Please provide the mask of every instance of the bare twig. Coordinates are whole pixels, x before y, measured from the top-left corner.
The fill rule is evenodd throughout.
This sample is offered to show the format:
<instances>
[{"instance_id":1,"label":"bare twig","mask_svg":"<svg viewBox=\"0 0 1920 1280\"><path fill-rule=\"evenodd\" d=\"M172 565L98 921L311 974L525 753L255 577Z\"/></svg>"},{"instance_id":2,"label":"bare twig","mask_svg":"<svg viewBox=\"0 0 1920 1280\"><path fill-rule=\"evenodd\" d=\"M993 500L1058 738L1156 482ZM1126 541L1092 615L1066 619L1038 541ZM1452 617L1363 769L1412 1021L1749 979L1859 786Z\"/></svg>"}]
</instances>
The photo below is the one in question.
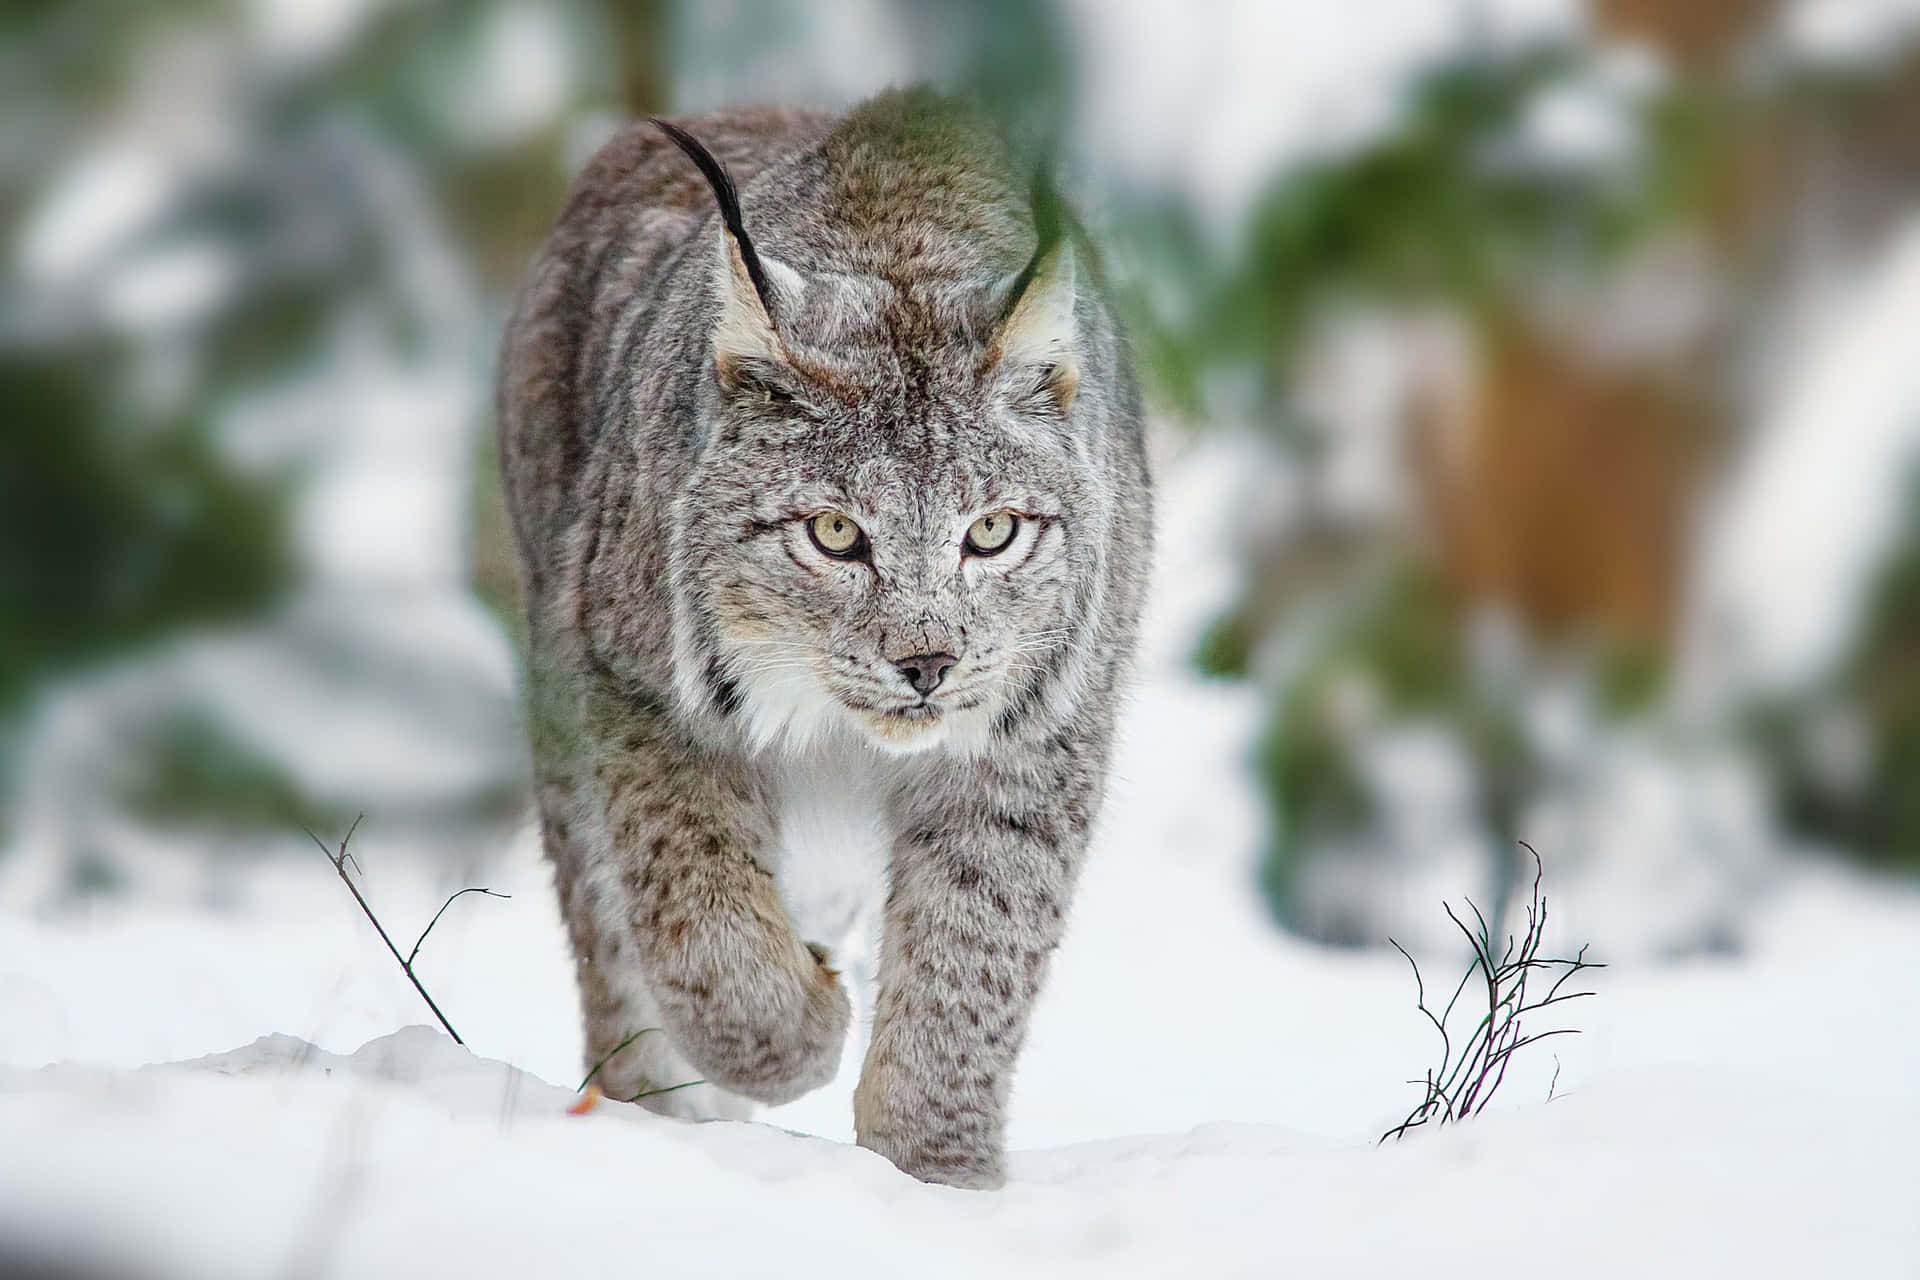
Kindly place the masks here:
<instances>
[{"instance_id":1,"label":"bare twig","mask_svg":"<svg viewBox=\"0 0 1920 1280\"><path fill-rule=\"evenodd\" d=\"M347 869L350 863L356 873L364 874L356 858L349 852L348 845L364 817L363 813L356 817L336 849L330 849L313 831L302 828L323 852L414 988L455 1043L464 1045L464 1041L454 1028L418 978L413 965L422 944L448 906L463 893L477 892L503 899L511 896L480 888L462 889L450 896L419 936L409 955L404 958Z\"/></svg>"},{"instance_id":2,"label":"bare twig","mask_svg":"<svg viewBox=\"0 0 1920 1280\"><path fill-rule=\"evenodd\" d=\"M649 1097L672 1092L686 1088L704 1084L705 1080L693 1080L669 1086L644 1090L624 1100L630 1103Z\"/></svg>"},{"instance_id":3,"label":"bare twig","mask_svg":"<svg viewBox=\"0 0 1920 1280\"><path fill-rule=\"evenodd\" d=\"M576 1092L584 1091L588 1085L609 1061L644 1035L659 1031L659 1027L647 1027L635 1032L619 1043L593 1066L577 1087Z\"/></svg>"},{"instance_id":4,"label":"bare twig","mask_svg":"<svg viewBox=\"0 0 1920 1280\"><path fill-rule=\"evenodd\" d=\"M503 899L510 899L511 895L494 891L489 888L477 887L468 887L458 890L449 896L417 939L407 958L407 963L410 967L426 938L441 917L457 898L467 893L477 893Z\"/></svg>"},{"instance_id":5,"label":"bare twig","mask_svg":"<svg viewBox=\"0 0 1920 1280\"><path fill-rule=\"evenodd\" d=\"M644 1035L661 1030L657 1027L648 1027L637 1031L623 1040L597 1062L582 1080L576 1091L583 1092L605 1066L617 1055ZM621 1101L636 1102L642 1099L706 1083L704 1080L693 1080L669 1086L645 1089Z\"/></svg>"},{"instance_id":6,"label":"bare twig","mask_svg":"<svg viewBox=\"0 0 1920 1280\"><path fill-rule=\"evenodd\" d=\"M1562 987L1577 973L1606 966L1585 960L1587 946L1582 946L1572 959L1540 958L1549 913L1541 885L1543 866L1535 849L1521 842L1536 864L1523 933L1517 938L1510 934L1496 958L1491 927L1474 902L1466 901L1478 927L1469 928L1449 904L1444 906L1447 916L1467 942L1473 957L1443 1011L1437 1015L1426 1005L1424 981L1412 956L1394 940L1388 939L1415 971L1417 1008L1435 1028L1441 1039L1440 1063L1412 1083L1423 1085L1423 1097L1407 1118L1381 1136L1382 1143L1423 1125L1452 1123L1482 1112L1503 1082L1508 1065L1519 1050L1549 1037L1579 1033L1576 1028L1557 1028L1524 1034L1521 1019L1553 1006L1595 994L1587 990L1562 993ZM1465 1041L1456 1048L1449 1030L1456 1003L1477 975L1487 1006ZM1544 996L1531 997L1527 988L1534 970L1559 970ZM1557 1055L1554 1084L1560 1072Z\"/></svg>"}]
</instances>

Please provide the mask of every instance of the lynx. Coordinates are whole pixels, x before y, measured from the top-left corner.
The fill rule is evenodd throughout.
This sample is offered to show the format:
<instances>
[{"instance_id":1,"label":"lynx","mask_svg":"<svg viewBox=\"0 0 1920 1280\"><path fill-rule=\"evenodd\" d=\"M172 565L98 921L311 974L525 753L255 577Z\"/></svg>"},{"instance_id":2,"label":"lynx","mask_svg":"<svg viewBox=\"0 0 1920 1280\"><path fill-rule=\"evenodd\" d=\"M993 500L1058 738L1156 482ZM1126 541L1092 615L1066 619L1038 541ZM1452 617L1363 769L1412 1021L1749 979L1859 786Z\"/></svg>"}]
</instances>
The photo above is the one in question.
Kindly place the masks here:
<instances>
[{"instance_id":1,"label":"lynx","mask_svg":"<svg viewBox=\"0 0 1920 1280\"><path fill-rule=\"evenodd\" d=\"M968 1187L1000 1186L1010 1078L1099 809L1149 561L1151 501L1137 391L1086 237L996 135L957 103L923 92L891 92L843 115L760 109L630 125L592 158L530 271L504 339L499 388L503 479L518 549L529 625L527 701L539 820L576 959L588 1053L609 1095L683 1117L742 1117L834 1078L852 1017L836 950L868 911L880 937L872 1031L853 1105L857 1140L917 1178Z\"/></svg>"}]
</instances>

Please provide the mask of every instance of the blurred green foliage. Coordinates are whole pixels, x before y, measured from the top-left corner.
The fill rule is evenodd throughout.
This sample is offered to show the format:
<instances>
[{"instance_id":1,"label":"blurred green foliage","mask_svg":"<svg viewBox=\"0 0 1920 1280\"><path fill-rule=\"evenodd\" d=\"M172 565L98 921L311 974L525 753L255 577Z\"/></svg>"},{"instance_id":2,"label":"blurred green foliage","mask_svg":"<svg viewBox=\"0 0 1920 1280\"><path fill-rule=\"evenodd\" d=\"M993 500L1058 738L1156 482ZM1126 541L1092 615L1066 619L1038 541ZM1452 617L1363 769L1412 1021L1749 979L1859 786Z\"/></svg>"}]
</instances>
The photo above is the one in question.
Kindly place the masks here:
<instances>
[{"instance_id":1,"label":"blurred green foliage","mask_svg":"<svg viewBox=\"0 0 1920 1280\"><path fill-rule=\"evenodd\" d=\"M1871 709L1867 727L1871 770L1853 811L1823 816L1811 822L1849 846L1889 862L1920 872L1920 655L1920 485L1916 485L1914 499L1908 503L1908 522L1899 546L1875 585L1857 643L1842 668L1838 686L1855 707Z\"/></svg>"},{"instance_id":2,"label":"blurred green foliage","mask_svg":"<svg viewBox=\"0 0 1920 1280\"><path fill-rule=\"evenodd\" d=\"M115 800L141 821L162 825L203 825L212 818L228 828L337 830L355 816L343 807L318 803L286 768L249 745L238 741L226 726L189 708L143 730L141 749L130 754L130 769L114 781Z\"/></svg>"},{"instance_id":3,"label":"blurred green foliage","mask_svg":"<svg viewBox=\"0 0 1920 1280\"><path fill-rule=\"evenodd\" d=\"M1300 928L1291 891L1307 853L1362 840L1376 827L1375 797L1361 775L1358 756L1365 736L1383 724L1434 723L1450 728L1476 767L1477 806L1484 819L1490 860L1515 846L1517 809L1539 767L1520 727L1511 690L1475 667L1466 642L1467 606L1425 569L1403 562L1353 596L1319 632L1302 668L1276 691L1255 759L1274 811L1273 837L1261 870L1261 885L1281 922ZM1376 944L1378 938L1355 936L1322 939L1348 945Z\"/></svg>"},{"instance_id":4,"label":"blurred green foliage","mask_svg":"<svg viewBox=\"0 0 1920 1280\"><path fill-rule=\"evenodd\" d=\"M399 362L457 359L475 388L491 378L491 331L593 137L618 120L673 107L670 77L735 62L796 21L809 30L812 18L748 3L712 12L667 0L549 0L533 15L542 36L564 44L565 76L545 114L503 127L483 123L500 61L541 56L513 42L531 10L488 0L420 0L380 5L338 26L320 19L304 43L261 28L262 11L239 0L127 6L112 0L29 0L0 10L0 230L14 247L53 191L96 151L142 131L132 111L160 77L178 77L186 111L210 96L221 105L217 144L164 153L169 185L159 206L56 285L26 275L17 259L0 280L0 392L12 415L0 442L0 787L13 771L21 715L54 677L147 649L179 630L260 619L303 587L305 570L292 525L310 462L331 447L325 423L277 414L289 390L325 393L345 342L369 333ZM897 13L932 78L976 97L1038 156L1057 145L1074 83L1064 20L1056 6L994 0L971 13L923 0L898 0ZM123 739L116 800L147 821L272 827L337 818L284 762L262 758L215 717L185 706ZM217 254L226 282L206 306L158 324L130 322L99 301L109 279L182 250ZM514 628L519 607L487 422L474 421L471 556L477 593ZM691 39L697 21L711 29L708 48Z\"/></svg>"},{"instance_id":5,"label":"blurred green foliage","mask_svg":"<svg viewBox=\"0 0 1920 1280\"><path fill-rule=\"evenodd\" d=\"M283 485L240 477L190 421L143 423L138 431L124 427L129 417L108 375L117 365L111 351L66 352L60 359L0 355L0 402L9 405L9 429L0 433L0 683L0 720L17 711L21 698L50 674L150 640L182 623L215 621L257 611L272 599L289 574Z\"/></svg>"},{"instance_id":6,"label":"blurred green foliage","mask_svg":"<svg viewBox=\"0 0 1920 1280\"><path fill-rule=\"evenodd\" d=\"M1797 128L1871 173L1872 156L1849 135L1879 128L1905 98L1869 75L1783 76L1766 88L1737 76L1677 75L1642 93L1625 112L1631 147L1609 164L1526 163L1514 148L1541 97L1592 77L1591 50L1557 45L1467 54L1438 66L1414 85L1392 127L1363 144L1277 174L1250 214L1244 239L1222 260L1174 260L1205 300L1174 339L1180 355L1147 362L1177 404L1212 384L1251 388L1244 403L1208 406L1262 426L1311 474L1324 426L1300 415L1294 384L1302 359L1342 307L1442 307L1483 338L1526 318L1543 284L1595 285L1648 237L1685 226L1720 237L1720 270L1763 274L1758 243L1786 223L1791 189L1780 151ZM1269 802L1271 841L1259 878L1277 919L1300 926L1295 886L1310 854L1333 856L1381 832L1379 807L1361 759L1367 734L1386 725L1441 725L1469 765L1491 863L1511 887L1516 819L1544 773L1509 690L1477 667L1468 637L1474 610L1409 528L1394 534L1314 528L1276 563L1270 549L1252 566L1241 597L1204 632L1194 662L1208 675L1265 678L1270 707L1255 763ZM1882 862L1920 864L1920 517L1877 589L1852 656L1820 695L1859 712L1871 774L1842 792L1814 781L1803 760L1782 766L1783 817L1790 826ZM1657 712L1671 657L1661 642L1589 626L1565 637L1533 637L1586 670L1596 710L1616 722ZM1797 737L1810 711L1799 701L1771 717L1773 741Z\"/></svg>"},{"instance_id":7,"label":"blurred green foliage","mask_svg":"<svg viewBox=\"0 0 1920 1280\"><path fill-rule=\"evenodd\" d=\"M540 6L568 46L569 79L551 116L499 135L474 128L475 72L512 6L487 0L413 0L376 6L340 42L258 65L218 65L233 75L230 136L180 180L161 214L116 248L103 270L179 249L215 245L234 282L211 306L160 333L38 296L26 280L0 280L0 782L9 732L34 695L60 674L136 651L178 630L263 616L303 585L291 518L315 441L293 438L261 452L234 438L236 412L321 371L347 327L372 319L381 343L404 359L445 341L445 300L423 296L421 258L444 254L464 288L457 305L485 313L461 332L472 386L484 385L492 361L487 341L527 257L556 212L582 150L610 122L652 110L716 105L675 89L731 85L745 101L818 17L772 0L699 7L683 0L553 0ZM1059 3L892 1L919 76L975 97L1035 161L1058 159L1071 187L1101 190L1101 226L1120 266L1111 274L1147 391L1161 411L1191 422L1249 424L1310 468L1327 427L1306 417L1294 392L1323 320L1356 301L1386 310L1437 305L1476 324L1515 316L1514 298L1549 276L1600 277L1650 232L1708 214L1756 116L1737 84L1678 77L1629 104L1623 154L1598 164L1528 153L1528 121L1545 94L1593 87L1593 50L1583 45L1478 43L1442 60L1409 87L1384 130L1276 169L1241 220L1211 235L1189 192L1076 183L1072 137L1082 91L1072 21ZM1316 547L1264 580L1258 566L1195 655L1202 670L1228 678L1264 676L1261 656L1294 641L1255 760L1276 832L1262 877L1277 913L1305 849L1355 840L1376 818L1343 715L1352 689L1365 686L1373 715L1449 725L1474 763L1490 844L1503 847L1538 764L1528 755L1508 693L1476 669L1466 631L1473 608L1428 560L1402 546ZM24 0L0 7L0 233L15 245L35 206L76 157L131 122L119 118L158 51L203 35L218 44L261 20L240 0ZM1789 817L1887 859L1920 866L1920 523L1887 571L1852 657L1826 692L1865 709L1874 772L1861 790L1841 798L1800 778L1786 763ZM157 822L193 821L215 812L249 825L334 821L279 761L255 759L216 723L186 713L153 729L122 799ZM476 591L510 624L516 593L486 421L472 423ZM1645 644L1591 645L1599 699L1613 715L1636 716L1659 702L1666 656ZM1869 92L1847 76L1804 87L1838 112L1859 112ZM413 218L414 239L397 232L397 208Z\"/></svg>"},{"instance_id":8,"label":"blurred green foliage","mask_svg":"<svg viewBox=\"0 0 1920 1280\"><path fill-rule=\"evenodd\" d=\"M0 335L0 402L8 405L9 427L0 434L0 738L32 692L55 674L142 644L181 624L240 616L264 607L288 578L285 487L278 477L244 476L212 441L203 400L183 399L156 411L129 387L144 353L140 342L91 324L75 330L67 317L36 315L25 285L9 278L0 296L9 323ZM79 147L101 106L111 101L145 43L194 9L82 3L22 3L0 14L0 103L12 122L9 161L0 167L0 230L12 244L45 180ZM255 317L244 317L231 351L239 363L271 343Z\"/></svg>"},{"instance_id":9,"label":"blurred green foliage","mask_svg":"<svg viewBox=\"0 0 1920 1280\"><path fill-rule=\"evenodd\" d=\"M1755 717L1754 735L1767 747L1790 823L1797 829L1881 865L1920 873L1920 477L1915 477L1904 528L1890 558L1875 578L1862 624L1852 646L1831 676L1812 692L1761 709ZM1837 745L1820 741L1814 727L1836 711L1847 718L1859 740L1838 748L1846 757L1858 756L1859 768L1842 770L1853 776L1835 777L1831 757Z\"/></svg>"},{"instance_id":10,"label":"blurred green foliage","mask_svg":"<svg viewBox=\"0 0 1920 1280\"><path fill-rule=\"evenodd\" d=\"M1218 380L1221 368L1246 370L1254 399L1241 410L1311 468L1323 428L1294 411L1293 382L1299 361L1332 309L1356 303L1385 307L1438 304L1482 324L1509 311L1515 291L1549 272L1597 274L1657 218L1668 155L1639 148L1612 165L1564 164L1525 153L1524 124L1543 94L1593 74L1579 49L1551 45L1467 53L1436 67L1414 84L1392 126L1366 143L1277 175L1253 207L1237 257L1217 272L1186 341L1214 371L1194 373L1171 361L1177 388ZM1195 659L1202 670L1222 677L1251 675L1257 653L1282 633L1306 645L1275 684L1255 765L1268 797L1272 836L1259 881L1278 920L1300 927L1292 891L1309 851L1333 851L1365 837L1379 819L1358 758L1364 734L1381 724L1427 722L1445 726L1473 766L1491 862L1507 871L1517 811L1537 772L1510 698L1476 672L1466 639L1471 605L1437 574L1432 559L1399 551L1380 556L1321 548L1286 568L1290 582L1278 597L1257 568L1244 598L1208 628ZM1642 686L1658 684L1658 658L1644 654L1632 665ZM1365 703L1365 725L1353 723L1355 700ZM1327 938L1352 945L1378 939Z\"/></svg>"},{"instance_id":11,"label":"blurred green foliage","mask_svg":"<svg viewBox=\"0 0 1920 1280\"><path fill-rule=\"evenodd\" d=\"M1278 171L1256 200L1239 241L1223 262L1207 263L1175 213L1164 214L1151 229L1166 269L1202 293L1184 337L1194 362L1252 369L1257 375L1254 421L1286 428L1294 364L1328 306L1362 300L1386 305L1443 301L1473 313L1502 303L1515 281L1549 266L1561 272L1596 267L1622 247L1651 214L1650 158L1636 158L1629 173L1580 164L1562 165L1524 154L1523 122L1543 91L1571 82L1589 71L1577 50L1556 44L1501 51L1469 51L1428 70L1411 88L1391 128L1355 146ZM1204 377L1180 370L1171 389L1177 402Z\"/></svg>"},{"instance_id":12,"label":"blurred green foliage","mask_svg":"<svg viewBox=\"0 0 1920 1280\"><path fill-rule=\"evenodd\" d=\"M61 0L0 8L1 232L12 247L73 168L143 128L131 111L160 75L187 75L182 102L210 93L222 104L221 136L168 153L165 194L116 239L51 283L11 261L0 287L0 396L11 418L0 438L0 790L13 770L22 713L56 675L147 649L176 630L261 619L302 586L304 569L291 526L309 460L331 447L329 424L275 414L273 406L335 377L341 341L371 326L397 361L463 359L476 386L489 377L488 317L448 314L475 299L497 310L569 180L565 122L581 111L624 108L624 94L665 60L664 6L563 1L551 10L579 50L569 112L550 125L502 137L473 130L460 103L473 101L470 77L511 6L443 0L380 6L340 39L267 57L257 8L232 0L130 6L106 0ZM127 740L120 799L146 820L273 826L332 818L282 762L259 758L211 718L187 708L166 725ZM127 272L195 253L216 255L224 284L206 305L156 323L130 319L104 300L109 283ZM510 571L496 563L488 587L502 602L511 592ZM492 497L490 449L478 497Z\"/></svg>"}]
</instances>

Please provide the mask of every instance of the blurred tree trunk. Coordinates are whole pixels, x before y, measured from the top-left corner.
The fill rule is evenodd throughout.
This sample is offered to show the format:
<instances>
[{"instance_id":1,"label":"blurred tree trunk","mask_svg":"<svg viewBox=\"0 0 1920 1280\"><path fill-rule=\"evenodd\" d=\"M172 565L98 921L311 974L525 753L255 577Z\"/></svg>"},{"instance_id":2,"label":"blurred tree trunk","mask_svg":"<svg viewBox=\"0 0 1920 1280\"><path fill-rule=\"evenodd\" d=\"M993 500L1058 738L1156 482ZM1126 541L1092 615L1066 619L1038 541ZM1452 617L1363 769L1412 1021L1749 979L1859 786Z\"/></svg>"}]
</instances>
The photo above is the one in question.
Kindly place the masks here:
<instances>
[{"instance_id":1,"label":"blurred tree trunk","mask_svg":"<svg viewBox=\"0 0 1920 1280\"><path fill-rule=\"evenodd\" d=\"M1603 638L1642 653L1665 653L1677 613L1690 508L1721 425L1713 396L1686 375L1693 364L1677 351L1675 360L1609 360L1522 318L1508 316L1486 333L1476 395L1462 421L1428 417L1414 445L1424 504L1443 573L1468 599L1500 602L1548 640Z\"/></svg>"},{"instance_id":2,"label":"blurred tree trunk","mask_svg":"<svg viewBox=\"0 0 1920 1280\"><path fill-rule=\"evenodd\" d=\"M1470 598L1502 601L1548 637L1596 629L1661 655L1669 648L1683 590L1691 509L1742 419L1733 357L1749 348L1753 333L1827 273L1866 261L1911 210L1920 169L1920 55L1873 73L1872 86L1788 83L1755 91L1741 83L1737 61L1777 15L1773 0L1596 0L1596 21L1605 34L1647 42L1675 68L1690 129L1702 138L1676 223L1658 232L1640 266L1667 294L1700 291L1699 324L1675 340L1629 342L1629 351L1603 350L1586 333L1632 334L1642 326L1617 278L1545 309L1524 298L1500 306L1483 330L1477 396L1463 418L1428 414L1414 448L1441 571ZM1663 251L1680 267L1661 267Z\"/></svg>"},{"instance_id":3,"label":"blurred tree trunk","mask_svg":"<svg viewBox=\"0 0 1920 1280\"><path fill-rule=\"evenodd\" d=\"M1591 8L1597 30L1606 37L1640 42L1657 48L1682 74L1694 75L1723 71L1728 55L1772 20L1780 7L1779 0L1593 0Z\"/></svg>"},{"instance_id":4,"label":"blurred tree trunk","mask_svg":"<svg viewBox=\"0 0 1920 1280\"><path fill-rule=\"evenodd\" d=\"M1424 500L1443 574L1469 598L1502 602L1547 639L1600 636L1654 656L1669 651L1682 595L1690 515L1715 452L1730 436L1734 418L1722 366L1739 313L1731 303L1752 265L1753 245L1774 235L1784 188L1775 130L1742 125L1728 86L1737 53L1764 30L1778 8L1774 0L1594 0L1595 24L1604 35L1650 45L1670 65L1706 136L1722 144L1705 148L1685 180L1692 193L1677 225L1658 231L1639 269L1668 293L1699 292L1698 322L1668 342L1637 340L1647 299L1620 285L1635 263L1570 302L1521 298L1497 308L1482 333L1477 395L1462 421L1429 416L1415 445ZM1660 270L1664 256L1683 269Z\"/></svg>"}]
</instances>

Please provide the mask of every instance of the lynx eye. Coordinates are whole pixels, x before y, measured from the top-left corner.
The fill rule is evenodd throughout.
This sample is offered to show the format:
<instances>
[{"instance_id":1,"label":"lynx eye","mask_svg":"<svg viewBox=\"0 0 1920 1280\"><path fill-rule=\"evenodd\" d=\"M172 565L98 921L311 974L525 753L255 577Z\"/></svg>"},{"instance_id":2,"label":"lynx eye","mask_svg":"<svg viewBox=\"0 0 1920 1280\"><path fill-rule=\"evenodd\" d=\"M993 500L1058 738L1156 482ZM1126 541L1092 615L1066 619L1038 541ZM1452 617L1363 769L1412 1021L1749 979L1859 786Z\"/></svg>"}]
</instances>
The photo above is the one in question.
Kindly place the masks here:
<instances>
[{"instance_id":1,"label":"lynx eye","mask_svg":"<svg viewBox=\"0 0 1920 1280\"><path fill-rule=\"evenodd\" d=\"M867 546L867 540L863 531L851 518L840 512L828 511L812 517L807 523L809 534L816 547L826 555L841 559L855 559L864 554Z\"/></svg>"},{"instance_id":2,"label":"lynx eye","mask_svg":"<svg viewBox=\"0 0 1920 1280\"><path fill-rule=\"evenodd\" d=\"M964 550L968 555L991 556L1005 550L1012 540L1017 529L1018 519L1012 512L998 511L980 517L970 526L965 539Z\"/></svg>"}]
</instances>

